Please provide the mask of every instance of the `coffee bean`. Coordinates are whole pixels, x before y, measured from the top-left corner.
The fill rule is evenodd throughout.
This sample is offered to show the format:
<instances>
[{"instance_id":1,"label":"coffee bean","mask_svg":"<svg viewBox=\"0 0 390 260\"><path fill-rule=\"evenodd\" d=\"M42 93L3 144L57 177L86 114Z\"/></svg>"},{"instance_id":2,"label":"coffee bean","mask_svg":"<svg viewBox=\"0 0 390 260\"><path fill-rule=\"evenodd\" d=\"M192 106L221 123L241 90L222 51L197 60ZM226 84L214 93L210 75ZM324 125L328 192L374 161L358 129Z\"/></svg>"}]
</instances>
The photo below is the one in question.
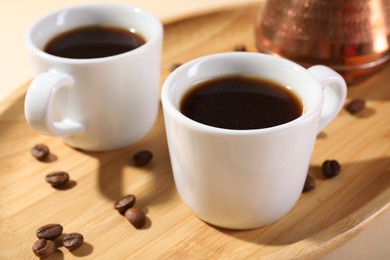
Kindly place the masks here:
<instances>
[{"instance_id":1,"label":"coffee bean","mask_svg":"<svg viewBox=\"0 0 390 260\"><path fill-rule=\"evenodd\" d=\"M315 188L315 180L309 175L307 175L303 189L303 193L307 192Z\"/></svg>"},{"instance_id":2,"label":"coffee bean","mask_svg":"<svg viewBox=\"0 0 390 260\"><path fill-rule=\"evenodd\" d=\"M146 217L144 213L141 208L137 207L133 207L126 210L125 215L128 220L135 228L139 229L143 227L145 225L146 221Z\"/></svg>"},{"instance_id":3,"label":"coffee bean","mask_svg":"<svg viewBox=\"0 0 390 260\"><path fill-rule=\"evenodd\" d=\"M242 44L243 45L237 45L234 47L234 51L241 52L245 52L246 50L246 46Z\"/></svg>"},{"instance_id":4,"label":"coffee bean","mask_svg":"<svg viewBox=\"0 0 390 260\"><path fill-rule=\"evenodd\" d=\"M322 165L322 171L323 175L327 178L331 178L336 176L340 173L341 167L338 161L334 160L326 160Z\"/></svg>"},{"instance_id":5,"label":"coffee bean","mask_svg":"<svg viewBox=\"0 0 390 260\"><path fill-rule=\"evenodd\" d=\"M137 166L143 166L147 164L152 160L153 156L153 155L150 151L144 150L142 151L140 151L134 154L133 157L134 164Z\"/></svg>"},{"instance_id":6,"label":"coffee bean","mask_svg":"<svg viewBox=\"0 0 390 260\"><path fill-rule=\"evenodd\" d=\"M38 160L43 161L47 159L50 153L49 147L43 144L36 144L31 150L31 154Z\"/></svg>"},{"instance_id":7,"label":"coffee bean","mask_svg":"<svg viewBox=\"0 0 390 260\"><path fill-rule=\"evenodd\" d=\"M120 214L124 215L125 211L130 208L135 204L136 198L134 195L127 195L118 201L114 204L114 208L120 212Z\"/></svg>"},{"instance_id":8,"label":"coffee bean","mask_svg":"<svg viewBox=\"0 0 390 260\"><path fill-rule=\"evenodd\" d=\"M53 254L55 252L56 248L55 244L53 241L44 239L38 239L33 245L32 249L35 255L39 257L40 258L46 258Z\"/></svg>"},{"instance_id":9,"label":"coffee bean","mask_svg":"<svg viewBox=\"0 0 390 260\"><path fill-rule=\"evenodd\" d=\"M74 233L65 234L63 237L63 243L64 247L71 251L76 249L80 247L83 244L84 240L84 236L79 233L74 232Z\"/></svg>"},{"instance_id":10,"label":"coffee bean","mask_svg":"<svg viewBox=\"0 0 390 260\"><path fill-rule=\"evenodd\" d=\"M353 99L348 103L346 104L345 108L348 112L352 114L356 114L364 110L366 106L365 101L366 100L360 99Z\"/></svg>"},{"instance_id":11,"label":"coffee bean","mask_svg":"<svg viewBox=\"0 0 390 260\"><path fill-rule=\"evenodd\" d=\"M45 239L52 240L58 237L62 234L63 228L60 224L48 224L41 227L36 230L36 236L41 239Z\"/></svg>"},{"instance_id":12,"label":"coffee bean","mask_svg":"<svg viewBox=\"0 0 390 260\"><path fill-rule=\"evenodd\" d=\"M45 180L49 183L54 187L59 187L63 186L69 182L69 178L70 178L68 173L60 171L61 172L54 172L46 175Z\"/></svg>"}]
</instances>

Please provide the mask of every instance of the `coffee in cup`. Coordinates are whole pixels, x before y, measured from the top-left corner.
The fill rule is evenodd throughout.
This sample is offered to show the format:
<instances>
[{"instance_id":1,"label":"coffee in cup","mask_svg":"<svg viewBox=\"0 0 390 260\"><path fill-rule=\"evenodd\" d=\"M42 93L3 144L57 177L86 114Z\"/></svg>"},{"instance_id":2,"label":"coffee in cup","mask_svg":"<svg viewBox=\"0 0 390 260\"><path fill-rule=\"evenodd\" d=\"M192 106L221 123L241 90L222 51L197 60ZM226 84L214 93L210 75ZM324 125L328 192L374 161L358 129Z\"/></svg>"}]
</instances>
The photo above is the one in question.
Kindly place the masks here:
<instances>
[{"instance_id":1,"label":"coffee in cup","mask_svg":"<svg viewBox=\"0 0 390 260\"><path fill-rule=\"evenodd\" d=\"M145 39L139 34L135 32L133 28L126 28L107 26L88 26L79 28L78 28L59 34L49 41L44 48L44 51L53 55L66 58L79 59L99 58L121 54L136 49L145 43Z\"/></svg>"},{"instance_id":2,"label":"coffee in cup","mask_svg":"<svg viewBox=\"0 0 390 260\"><path fill-rule=\"evenodd\" d=\"M242 130L266 128L289 122L299 117L303 111L303 105L301 101L294 92L276 82L259 78L236 75L231 75L214 79L203 82L195 86L183 96L180 106L180 111L187 117L196 121L210 126L231 129Z\"/></svg>"}]
</instances>

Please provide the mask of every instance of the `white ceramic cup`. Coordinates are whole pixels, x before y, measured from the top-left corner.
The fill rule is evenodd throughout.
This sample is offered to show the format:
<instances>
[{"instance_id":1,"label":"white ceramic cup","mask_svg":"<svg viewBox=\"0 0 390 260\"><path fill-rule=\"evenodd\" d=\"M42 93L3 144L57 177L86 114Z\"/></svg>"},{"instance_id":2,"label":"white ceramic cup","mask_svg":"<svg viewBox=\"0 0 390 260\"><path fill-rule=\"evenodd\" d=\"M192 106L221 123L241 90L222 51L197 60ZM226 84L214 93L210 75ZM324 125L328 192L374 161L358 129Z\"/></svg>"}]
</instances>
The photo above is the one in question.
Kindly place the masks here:
<instances>
[{"instance_id":1,"label":"white ceramic cup","mask_svg":"<svg viewBox=\"0 0 390 260\"><path fill-rule=\"evenodd\" d=\"M327 67L318 65L307 69L283 58L257 53L233 52L235 53L223 53L202 57L184 64L171 73L163 84L162 95L162 102L170 156L176 188L181 198L197 217L213 225L231 229L249 229L264 226L281 218L294 206L302 192L308 170L316 136L325 126L333 120L342 107L346 97L346 84L341 76ZM273 80L289 88L303 101L304 111L299 118L284 124L268 128L252 130L232 130L213 127L199 123L188 118L179 111L179 105L184 93L200 82L219 77L236 74Z\"/></svg>"},{"instance_id":2,"label":"white ceramic cup","mask_svg":"<svg viewBox=\"0 0 390 260\"><path fill-rule=\"evenodd\" d=\"M159 104L159 89L161 70L161 64L163 29L161 22L153 15L137 7L126 4L86 4L65 8L46 15L34 23L28 31L25 40L27 49L31 55L35 77L28 89L25 100L25 114L28 124L37 131L43 134L61 136L68 145L86 150L103 151L121 148L133 144L143 137L152 127L157 117ZM73 59L54 56L43 51L45 44L55 36L61 33L77 28L92 25L118 26L125 28L132 28L146 40L145 44L133 50L117 55L99 58L85 59Z\"/></svg>"}]
</instances>

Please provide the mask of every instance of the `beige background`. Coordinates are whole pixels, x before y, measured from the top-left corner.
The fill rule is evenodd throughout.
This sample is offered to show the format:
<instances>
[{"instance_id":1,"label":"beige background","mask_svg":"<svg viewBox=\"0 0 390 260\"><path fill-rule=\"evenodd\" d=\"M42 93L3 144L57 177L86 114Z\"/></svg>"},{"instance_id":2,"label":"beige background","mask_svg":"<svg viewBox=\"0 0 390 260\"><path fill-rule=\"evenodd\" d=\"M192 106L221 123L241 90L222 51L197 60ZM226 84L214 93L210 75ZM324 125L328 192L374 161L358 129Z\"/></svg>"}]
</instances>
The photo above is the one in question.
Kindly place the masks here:
<instances>
[{"instance_id":1,"label":"beige background","mask_svg":"<svg viewBox=\"0 0 390 260\"><path fill-rule=\"evenodd\" d=\"M1 40L0 55L1 59L0 64L1 73L0 86L0 102L5 99L19 86L31 79L32 75L28 55L25 50L23 40L25 32L30 24L37 18L46 13L68 5L79 3L94 2L87 0L14 0L10 1L3 1L0 10L0 24ZM390 233L390 210L387 210L355 237L340 247L334 250L327 255L323 256L322 259L390 259L390 249L389 245ZM253 0L140 0L135 0L123 1L116 1L117 2L126 2L140 6L152 12L164 22L174 21L187 16L215 10L222 8L231 7L245 3L261 2ZM105 2L114 2L107 0Z\"/></svg>"}]
</instances>

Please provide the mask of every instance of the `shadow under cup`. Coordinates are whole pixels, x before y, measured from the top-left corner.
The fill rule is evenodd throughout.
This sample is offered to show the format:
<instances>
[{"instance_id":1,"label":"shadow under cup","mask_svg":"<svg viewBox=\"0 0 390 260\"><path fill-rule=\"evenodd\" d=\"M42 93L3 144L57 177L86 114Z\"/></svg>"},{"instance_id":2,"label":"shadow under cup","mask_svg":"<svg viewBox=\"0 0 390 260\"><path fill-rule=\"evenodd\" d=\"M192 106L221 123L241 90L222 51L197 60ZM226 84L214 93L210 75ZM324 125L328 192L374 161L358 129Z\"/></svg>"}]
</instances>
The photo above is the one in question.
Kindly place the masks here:
<instances>
[{"instance_id":1,"label":"shadow under cup","mask_svg":"<svg viewBox=\"0 0 390 260\"><path fill-rule=\"evenodd\" d=\"M162 93L162 100L169 150L176 187L180 196L186 205L201 219L213 225L231 229L248 229L260 227L271 223L279 219L293 207L301 194L306 177L317 132L323 103L323 91L318 81L302 67L285 59L257 53L240 53L235 52L211 55L194 60L179 67L164 82ZM292 90L302 101L304 108L301 116L287 123L268 128L249 130L236 130L217 128L199 123L188 118L181 113L179 108L182 97L187 91L200 82L229 75L239 75L272 80Z\"/></svg>"}]
</instances>

